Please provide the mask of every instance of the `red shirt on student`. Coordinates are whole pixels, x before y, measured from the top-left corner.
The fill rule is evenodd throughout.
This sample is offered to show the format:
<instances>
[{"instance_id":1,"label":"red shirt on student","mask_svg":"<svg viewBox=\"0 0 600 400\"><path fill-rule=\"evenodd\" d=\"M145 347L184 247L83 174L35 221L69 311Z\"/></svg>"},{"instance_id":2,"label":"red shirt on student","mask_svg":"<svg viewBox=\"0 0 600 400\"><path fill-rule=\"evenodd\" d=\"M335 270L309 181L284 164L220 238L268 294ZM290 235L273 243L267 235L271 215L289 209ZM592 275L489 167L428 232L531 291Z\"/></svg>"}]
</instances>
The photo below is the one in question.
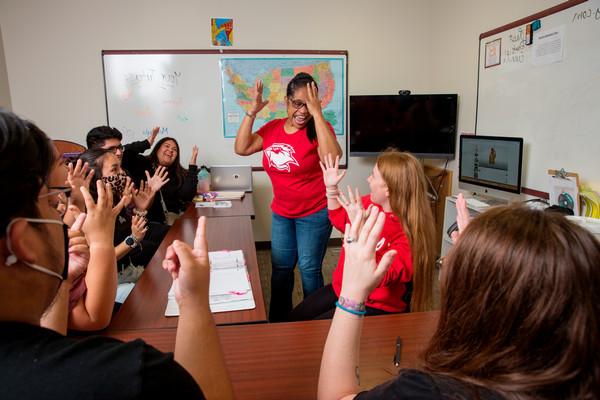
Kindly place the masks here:
<instances>
[{"instance_id":1,"label":"red shirt on student","mask_svg":"<svg viewBox=\"0 0 600 400\"><path fill-rule=\"evenodd\" d=\"M408 239L398 218L393 212L385 212L386 220L376 250L376 262L378 263L386 252L393 249L398 252L381 283L370 293L364 305L389 312L404 312L407 306L402 300L406 290L406 283L411 281L413 274L412 255ZM346 223L350 223L348 215L342 206L335 210L329 210L329 217L333 227L344 233ZM332 287L339 298L341 289L345 256L344 248L342 247L338 264L333 273ZM362 202L365 209L372 204L382 211L381 207L370 200L370 195L362 196Z\"/></svg>"},{"instance_id":2,"label":"red shirt on student","mask_svg":"<svg viewBox=\"0 0 600 400\"><path fill-rule=\"evenodd\" d=\"M271 208L274 213L289 218L298 218L312 214L326 207L325 187L323 181L322 172L319 165L318 144L317 140L311 143L306 134L306 127L292 134L286 133L284 129L286 118L269 121L256 132L263 138L263 167L271 179L274 196ZM332 127L329 125L331 134L334 135Z\"/></svg>"}]
</instances>

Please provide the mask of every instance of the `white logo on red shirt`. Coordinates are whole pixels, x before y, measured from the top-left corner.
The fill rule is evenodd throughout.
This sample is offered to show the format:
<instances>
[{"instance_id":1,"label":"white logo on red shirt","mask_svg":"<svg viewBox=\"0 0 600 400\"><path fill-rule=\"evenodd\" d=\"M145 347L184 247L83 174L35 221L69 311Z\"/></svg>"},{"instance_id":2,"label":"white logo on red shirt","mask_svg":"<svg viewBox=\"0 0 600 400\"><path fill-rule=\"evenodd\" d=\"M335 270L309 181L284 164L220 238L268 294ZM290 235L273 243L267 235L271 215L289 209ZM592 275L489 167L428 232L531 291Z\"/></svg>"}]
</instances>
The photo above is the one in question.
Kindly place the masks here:
<instances>
[{"instance_id":1,"label":"white logo on red shirt","mask_svg":"<svg viewBox=\"0 0 600 400\"><path fill-rule=\"evenodd\" d=\"M377 251L382 248L385 243L385 239L383 236L377 244L376 247L376 251Z\"/></svg>"},{"instance_id":2,"label":"white logo on red shirt","mask_svg":"<svg viewBox=\"0 0 600 400\"><path fill-rule=\"evenodd\" d=\"M270 146L264 150L264 155L265 154L269 162L269 166L281 171L285 171L290 172L290 165L293 164L299 166L298 162L294 157L295 149L291 145L283 143L274 143Z\"/></svg>"}]
</instances>

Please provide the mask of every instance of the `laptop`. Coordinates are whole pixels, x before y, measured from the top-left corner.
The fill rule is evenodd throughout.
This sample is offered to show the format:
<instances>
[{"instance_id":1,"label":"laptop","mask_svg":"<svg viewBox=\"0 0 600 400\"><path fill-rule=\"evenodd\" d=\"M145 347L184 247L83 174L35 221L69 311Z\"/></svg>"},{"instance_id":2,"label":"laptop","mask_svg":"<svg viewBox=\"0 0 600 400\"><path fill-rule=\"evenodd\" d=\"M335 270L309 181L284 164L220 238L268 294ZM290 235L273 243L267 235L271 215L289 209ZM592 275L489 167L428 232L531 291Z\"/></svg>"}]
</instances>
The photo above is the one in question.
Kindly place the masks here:
<instances>
[{"instance_id":1,"label":"laptop","mask_svg":"<svg viewBox=\"0 0 600 400\"><path fill-rule=\"evenodd\" d=\"M211 191L239 191L252 192L253 188L252 175L252 167L249 165L219 165L210 167L211 179Z\"/></svg>"}]
</instances>

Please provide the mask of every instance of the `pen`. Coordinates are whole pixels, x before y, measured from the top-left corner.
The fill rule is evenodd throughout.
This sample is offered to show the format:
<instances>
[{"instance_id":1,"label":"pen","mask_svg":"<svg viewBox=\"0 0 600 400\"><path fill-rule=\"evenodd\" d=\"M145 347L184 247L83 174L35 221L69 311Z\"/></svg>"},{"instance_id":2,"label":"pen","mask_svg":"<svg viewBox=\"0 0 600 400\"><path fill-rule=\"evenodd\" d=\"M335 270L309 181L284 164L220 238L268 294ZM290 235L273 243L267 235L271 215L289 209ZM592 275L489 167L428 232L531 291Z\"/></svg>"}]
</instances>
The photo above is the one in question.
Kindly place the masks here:
<instances>
[{"instance_id":1,"label":"pen","mask_svg":"<svg viewBox=\"0 0 600 400\"><path fill-rule=\"evenodd\" d=\"M393 361L396 368L397 367L398 367L400 363L401 352L402 342L401 338L398 336L396 339L395 352Z\"/></svg>"}]
</instances>

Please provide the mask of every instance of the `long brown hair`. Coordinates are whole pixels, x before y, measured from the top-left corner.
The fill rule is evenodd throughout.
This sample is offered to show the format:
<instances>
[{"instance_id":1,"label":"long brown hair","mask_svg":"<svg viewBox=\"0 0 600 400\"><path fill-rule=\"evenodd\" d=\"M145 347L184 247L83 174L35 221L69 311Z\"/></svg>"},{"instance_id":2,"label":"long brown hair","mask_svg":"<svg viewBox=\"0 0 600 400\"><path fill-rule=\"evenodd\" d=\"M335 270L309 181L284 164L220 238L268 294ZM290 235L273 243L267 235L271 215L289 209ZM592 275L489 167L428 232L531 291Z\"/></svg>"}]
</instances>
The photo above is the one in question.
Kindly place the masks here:
<instances>
[{"instance_id":1,"label":"long brown hair","mask_svg":"<svg viewBox=\"0 0 600 400\"><path fill-rule=\"evenodd\" d=\"M489 210L473 220L464 231L444 263L441 284L442 303L438 327L424 355L426 370L493 389L508 398L521 399L537 398L576 399L600 398L600 243L588 232L559 215L518 207L505 207Z\"/></svg>"},{"instance_id":2,"label":"long brown hair","mask_svg":"<svg viewBox=\"0 0 600 400\"><path fill-rule=\"evenodd\" d=\"M412 254L413 270L413 292L411 302L411 311L425 311L433 308L433 288L435 257L435 230L433 218L429 202L427 198L427 184L426 177L420 162L411 154L392 150L388 150L379 156L376 163L380 173L388 188L390 205L393 211L398 217L408 238Z\"/></svg>"}]
</instances>

